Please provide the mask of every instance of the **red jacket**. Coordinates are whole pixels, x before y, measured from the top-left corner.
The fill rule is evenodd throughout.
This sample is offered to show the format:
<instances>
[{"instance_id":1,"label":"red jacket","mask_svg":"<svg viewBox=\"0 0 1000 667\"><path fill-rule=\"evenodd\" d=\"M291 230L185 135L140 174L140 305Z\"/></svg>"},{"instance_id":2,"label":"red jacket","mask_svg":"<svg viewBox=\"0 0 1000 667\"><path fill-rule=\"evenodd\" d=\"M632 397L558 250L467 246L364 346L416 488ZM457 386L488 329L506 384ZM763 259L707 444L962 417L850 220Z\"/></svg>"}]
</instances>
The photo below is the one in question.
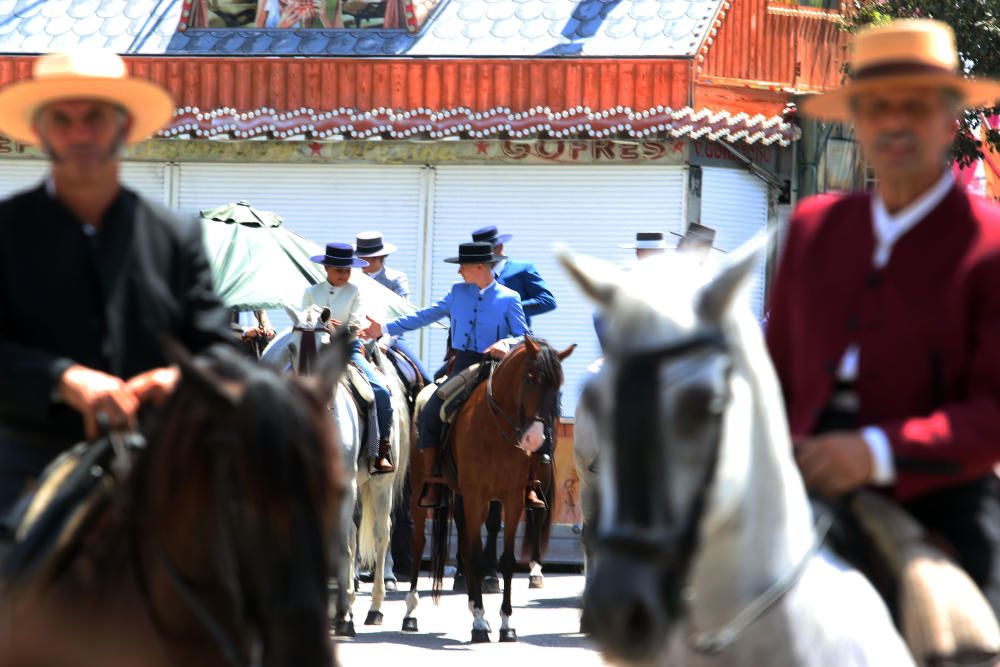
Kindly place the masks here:
<instances>
[{"instance_id":1,"label":"red jacket","mask_svg":"<svg viewBox=\"0 0 1000 667\"><path fill-rule=\"evenodd\" d=\"M858 343L861 357L856 386L860 402L858 426L880 426L891 442L896 468L895 496L904 501L987 474L1000 459L1000 209L955 187L935 209L896 242L887 266L875 270L872 261L875 246L870 195L824 196L803 200L791 220L784 254L771 294L767 343L782 385L792 436L808 436L829 399L840 360L849 344Z\"/></svg>"}]
</instances>

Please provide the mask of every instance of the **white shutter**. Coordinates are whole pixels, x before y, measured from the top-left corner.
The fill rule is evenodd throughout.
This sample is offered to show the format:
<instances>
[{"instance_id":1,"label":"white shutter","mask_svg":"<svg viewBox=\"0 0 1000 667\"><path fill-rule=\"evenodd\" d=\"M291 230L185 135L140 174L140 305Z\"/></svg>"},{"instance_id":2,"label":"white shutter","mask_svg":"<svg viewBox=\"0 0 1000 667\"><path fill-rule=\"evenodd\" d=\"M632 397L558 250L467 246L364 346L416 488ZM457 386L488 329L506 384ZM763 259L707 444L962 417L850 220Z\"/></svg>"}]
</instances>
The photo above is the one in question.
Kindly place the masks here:
<instances>
[{"instance_id":1,"label":"white shutter","mask_svg":"<svg viewBox=\"0 0 1000 667\"><path fill-rule=\"evenodd\" d=\"M168 203L165 181L166 164L153 162L123 162L121 171L122 181L129 187L150 200L163 204ZM22 159L0 160L0 200L20 191L33 188L41 182L49 170L49 164L46 160Z\"/></svg>"},{"instance_id":2,"label":"white shutter","mask_svg":"<svg viewBox=\"0 0 1000 667\"><path fill-rule=\"evenodd\" d=\"M757 234L767 232L768 218L768 202L767 183L743 170L709 167L703 167L701 207L701 223L716 230L715 247L729 253ZM758 271L758 279L751 287L751 304L755 314L760 317L763 311L765 283L765 263L762 257Z\"/></svg>"},{"instance_id":3,"label":"white shutter","mask_svg":"<svg viewBox=\"0 0 1000 667\"><path fill-rule=\"evenodd\" d=\"M423 255L420 245L422 220L419 166L402 166L200 163L182 163L179 168L178 207L182 212L194 212L245 199L257 208L281 215L287 228L321 245L330 242L354 243L356 234L368 230L379 230L400 249L389 257L387 264L408 274L412 292L417 292L420 284L418 259ZM271 319L278 329L288 324L287 315L272 310Z\"/></svg>"},{"instance_id":4,"label":"white shutter","mask_svg":"<svg viewBox=\"0 0 1000 667\"><path fill-rule=\"evenodd\" d=\"M539 166L441 166L436 169L433 203L431 297L441 298L458 279L456 265L442 263L444 258L456 255L459 243L471 240L471 230L495 223L502 233L514 234L504 251L514 259L533 261L557 300L557 310L532 319L533 332L560 349L574 343L580 345L565 364L566 382L563 393L562 415L572 417L587 366L601 354L593 328L593 309L554 258L553 243L565 242L572 250L624 264L635 255L619 246L634 240L635 231L680 232L683 228L686 176L684 167L646 166L573 167ZM432 370L438 367L445 350L446 332L431 329L425 361Z\"/></svg>"}]
</instances>

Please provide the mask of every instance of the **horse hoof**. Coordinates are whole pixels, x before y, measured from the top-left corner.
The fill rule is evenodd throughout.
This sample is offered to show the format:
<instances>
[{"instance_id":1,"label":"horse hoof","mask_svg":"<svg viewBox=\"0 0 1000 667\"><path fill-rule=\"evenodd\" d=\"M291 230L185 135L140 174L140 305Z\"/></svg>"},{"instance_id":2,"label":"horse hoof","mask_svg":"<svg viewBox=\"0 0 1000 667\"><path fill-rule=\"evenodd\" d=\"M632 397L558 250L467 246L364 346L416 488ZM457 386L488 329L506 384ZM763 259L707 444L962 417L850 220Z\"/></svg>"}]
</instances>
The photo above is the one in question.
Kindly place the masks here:
<instances>
[{"instance_id":1,"label":"horse hoof","mask_svg":"<svg viewBox=\"0 0 1000 667\"><path fill-rule=\"evenodd\" d=\"M490 641L489 634L487 630L483 629L473 629L472 634L471 643L489 643Z\"/></svg>"},{"instance_id":2,"label":"horse hoof","mask_svg":"<svg viewBox=\"0 0 1000 667\"><path fill-rule=\"evenodd\" d=\"M336 636L347 637L356 637L357 635L353 621L336 621L334 629L334 633Z\"/></svg>"},{"instance_id":3,"label":"horse hoof","mask_svg":"<svg viewBox=\"0 0 1000 667\"><path fill-rule=\"evenodd\" d=\"M394 592L398 591L398 587L397 580L393 579L386 579L384 582L385 590L389 592Z\"/></svg>"},{"instance_id":4,"label":"horse hoof","mask_svg":"<svg viewBox=\"0 0 1000 667\"><path fill-rule=\"evenodd\" d=\"M499 641L504 643L513 642L517 642L518 640L516 632L512 627L507 629L501 629L500 632Z\"/></svg>"},{"instance_id":5,"label":"horse hoof","mask_svg":"<svg viewBox=\"0 0 1000 667\"><path fill-rule=\"evenodd\" d=\"M492 576L488 576L483 578L482 587L482 594L496 594L501 593L501 589L498 577Z\"/></svg>"},{"instance_id":6,"label":"horse hoof","mask_svg":"<svg viewBox=\"0 0 1000 667\"><path fill-rule=\"evenodd\" d=\"M453 585L453 591L458 592L467 592L467 587L466 580L465 576L460 574L456 574Z\"/></svg>"},{"instance_id":7,"label":"horse hoof","mask_svg":"<svg viewBox=\"0 0 1000 667\"><path fill-rule=\"evenodd\" d=\"M529 575L529 589L540 589L544 588L544 580L543 576L539 575Z\"/></svg>"},{"instance_id":8,"label":"horse hoof","mask_svg":"<svg viewBox=\"0 0 1000 667\"><path fill-rule=\"evenodd\" d=\"M372 610L368 614L365 621L365 625L382 625L383 619L384 618L383 614L379 611Z\"/></svg>"},{"instance_id":9,"label":"horse hoof","mask_svg":"<svg viewBox=\"0 0 1000 667\"><path fill-rule=\"evenodd\" d=\"M402 631L407 632L418 632L418 623L416 617L405 617L403 620Z\"/></svg>"}]
</instances>

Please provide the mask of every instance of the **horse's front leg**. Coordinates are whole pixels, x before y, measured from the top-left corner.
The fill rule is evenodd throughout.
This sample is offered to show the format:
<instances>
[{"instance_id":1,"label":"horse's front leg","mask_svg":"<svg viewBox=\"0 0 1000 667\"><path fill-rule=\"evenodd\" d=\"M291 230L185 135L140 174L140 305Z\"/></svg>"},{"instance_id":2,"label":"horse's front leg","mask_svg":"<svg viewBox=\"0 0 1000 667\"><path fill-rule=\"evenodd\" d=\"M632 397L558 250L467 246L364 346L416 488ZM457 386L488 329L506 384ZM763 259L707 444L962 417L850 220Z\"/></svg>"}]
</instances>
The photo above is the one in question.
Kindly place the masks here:
<instances>
[{"instance_id":1,"label":"horse's front leg","mask_svg":"<svg viewBox=\"0 0 1000 667\"><path fill-rule=\"evenodd\" d=\"M383 620L381 608L384 601L386 588L385 581L385 565L391 529L392 484L390 476L386 475L384 480L369 480L368 485L377 485L372 491L368 499L375 505L370 510L373 515L374 523L372 527L374 531L374 561L372 568L374 580L371 606L365 621L365 625L381 625Z\"/></svg>"},{"instance_id":2,"label":"horse's front leg","mask_svg":"<svg viewBox=\"0 0 1000 667\"><path fill-rule=\"evenodd\" d=\"M411 509L413 521L412 549L411 553L412 557L410 588L406 598L406 612L402 625L402 630L406 632L418 632L418 622L413 614L419 602L419 596L417 590L425 542L425 526L427 513L426 509L419 507L419 499L421 491L417 490L411 497ZM415 473L411 478L413 482L412 489L421 489L422 479Z\"/></svg>"},{"instance_id":3,"label":"horse's front leg","mask_svg":"<svg viewBox=\"0 0 1000 667\"><path fill-rule=\"evenodd\" d=\"M476 513L475 502L465 502L464 507L464 526L460 534L461 546L466 568L469 604L469 609L473 616L473 623L471 639L472 643L485 643L490 641L489 634L491 628L485 618L482 583L483 571L483 545L480 535L480 528L483 524L485 519L485 507Z\"/></svg>"},{"instance_id":4,"label":"horse's front leg","mask_svg":"<svg viewBox=\"0 0 1000 667\"><path fill-rule=\"evenodd\" d=\"M501 607L501 626L499 638L501 642L517 642L517 632L509 625L512 612L512 579L516 562L514 554L514 548L517 528L523 505L519 496L514 496L518 499L508 498L504 505L505 522L504 529L504 549L500 561L500 565L504 580L503 600Z\"/></svg>"},{"instance_id":5,"label":"horse's front leg","mask_svg":"<svg viewBox=\"0 0 1000 667\"><path fill-rule=\"evenodd\" d=\"M486 521L487 533L486 546L484 550L483 583L483 594L489 594L500 593L497 555L498 543L498 538L501 528L501 504L495 501L491 501Z\"/></svg>"},{"instance_id":6,"label":"horse's front leg","mask_svg":"<svg viewBox=\"0 0 1000 667\"><path fill-rule=\"evenodd\" d=\"M341 537L343 541L340 560L338 566L336 606L333 616L334 635L352 637L356 636L356 631L354 626L352 609L355 595L354 587L355 553L354 545L356 538L356 531L353 521L347 521L346 535L342 532Z\"/></svg>"}]
</instances>

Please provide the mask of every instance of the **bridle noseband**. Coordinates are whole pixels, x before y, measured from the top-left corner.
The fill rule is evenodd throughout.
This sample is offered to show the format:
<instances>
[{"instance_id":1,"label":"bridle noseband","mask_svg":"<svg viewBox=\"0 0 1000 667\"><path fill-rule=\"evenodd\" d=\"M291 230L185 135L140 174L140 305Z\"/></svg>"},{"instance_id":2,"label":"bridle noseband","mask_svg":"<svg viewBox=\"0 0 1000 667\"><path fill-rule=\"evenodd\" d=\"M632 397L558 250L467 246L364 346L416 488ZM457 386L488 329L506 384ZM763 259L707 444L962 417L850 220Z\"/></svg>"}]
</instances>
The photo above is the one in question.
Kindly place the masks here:
<instances>
[{"instance_id":1,"label":"bridle noseband","mask_svg":"<svg viewBox=\"0 0 1000 667\"><path fill-rule=\"evenodd\" d=\"M541 422L547 434L551 431L555 406L545 411L545 417L540 419L537 415L529 421L525 418L524 403L525 387L532 370L530 366L526 370L522 376L518 391L517 421L511 418L495 398L493 383L494 374L507 358L498 362L491 360L486 385L486 399L487 405L502 439L517 448L521 448L521 442L524 435L535 422ZM528 364L533 363L529 360Z\"/></svg>"}]
</instances>

